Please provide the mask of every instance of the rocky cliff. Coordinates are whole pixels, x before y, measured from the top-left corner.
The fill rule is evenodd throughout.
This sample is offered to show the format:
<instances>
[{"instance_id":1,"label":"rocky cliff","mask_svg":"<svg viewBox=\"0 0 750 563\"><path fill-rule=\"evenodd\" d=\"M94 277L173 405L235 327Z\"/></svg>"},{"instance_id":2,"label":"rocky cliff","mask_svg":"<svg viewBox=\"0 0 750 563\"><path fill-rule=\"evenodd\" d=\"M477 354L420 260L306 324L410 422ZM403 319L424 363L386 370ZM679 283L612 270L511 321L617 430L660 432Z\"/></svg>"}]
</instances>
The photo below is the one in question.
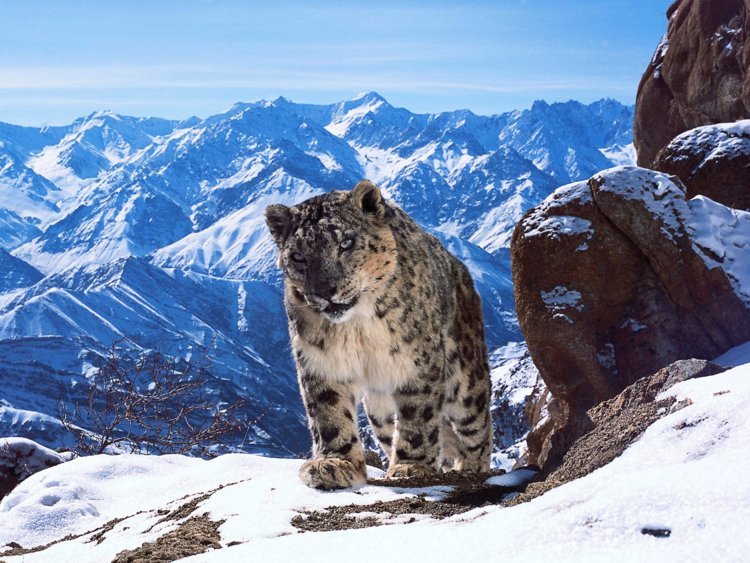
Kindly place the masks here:
<instances>
[{"instance_id":1,"label":"rocky cliff","mask_svg":"<svg viewBox=\"0 0 750 563\"><path fill-rule=\"evenodd\" d=\"M638 153L638 165L651 166L658 152L677 135L692 128L713 123L730 122L750 117L750 0L678 0L671 5L667 13L669 23L667 32L657 47L638 87L634 125L634 143Z\"/></svg>"}]
</instances>

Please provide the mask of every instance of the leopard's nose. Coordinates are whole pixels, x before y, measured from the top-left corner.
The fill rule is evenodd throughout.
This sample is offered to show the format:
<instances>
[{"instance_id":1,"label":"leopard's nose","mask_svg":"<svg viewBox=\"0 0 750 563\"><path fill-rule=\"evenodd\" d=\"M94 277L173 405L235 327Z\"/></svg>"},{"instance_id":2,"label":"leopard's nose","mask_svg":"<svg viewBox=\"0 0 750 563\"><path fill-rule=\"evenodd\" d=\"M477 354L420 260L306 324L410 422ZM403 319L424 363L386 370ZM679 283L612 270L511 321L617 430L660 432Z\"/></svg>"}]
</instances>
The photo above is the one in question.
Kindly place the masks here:
<instances>
[{"instance_id":1,"label":"leopard's nose","mask_svg":"<svg viewBox=\"0 0 750 563\"><path fill-rule=\"evenodd\" d=\"M313 291L313 295L318 298L323 300L330 301L335 294L337 289L335 284L327 284L325 285L319 285L315 287Z\"/></svg>"}]
</instances>

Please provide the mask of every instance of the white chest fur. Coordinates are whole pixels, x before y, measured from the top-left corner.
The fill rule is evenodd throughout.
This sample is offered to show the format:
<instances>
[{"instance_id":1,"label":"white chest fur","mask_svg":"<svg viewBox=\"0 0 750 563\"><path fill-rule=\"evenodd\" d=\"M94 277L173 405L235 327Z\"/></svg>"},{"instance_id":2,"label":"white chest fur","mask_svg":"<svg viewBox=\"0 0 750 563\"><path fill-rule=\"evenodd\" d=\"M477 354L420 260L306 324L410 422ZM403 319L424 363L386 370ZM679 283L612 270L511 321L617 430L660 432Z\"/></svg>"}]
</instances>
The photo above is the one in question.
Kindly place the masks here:
<instances>
[{"instance_id":1,"label":"white chest fur","mask_svg":"<svg viewBox=\"0 0 750 563\"><path fill-rule=\"evenodd\" d=\"M357 311L345 322L328 326L322 347L305 343L295 336L294 347L302 349L307 365L324 378L339 382L349 382L361 388L361 392L390 393L416 375L412 350L400 343L399 335L390 331L385 321L365 312L368 308L357 307Z\"/></svg>"}]
</instances>

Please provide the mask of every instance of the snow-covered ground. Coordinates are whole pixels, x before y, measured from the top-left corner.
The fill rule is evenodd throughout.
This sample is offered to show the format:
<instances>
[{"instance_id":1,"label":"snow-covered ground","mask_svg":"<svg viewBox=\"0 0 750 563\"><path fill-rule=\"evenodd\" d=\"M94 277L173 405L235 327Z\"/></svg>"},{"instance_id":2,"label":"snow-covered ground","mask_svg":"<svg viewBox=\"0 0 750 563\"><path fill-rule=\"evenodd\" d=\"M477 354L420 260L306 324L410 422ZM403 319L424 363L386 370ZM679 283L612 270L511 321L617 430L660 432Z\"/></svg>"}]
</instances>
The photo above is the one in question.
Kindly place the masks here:
<instances>
[{"instance_id":1,"label":"snow-covered ground","mask_svg":"<svg viewBox=\"0 0 750 563\"><path fill-rule=\"evenodd\" d=\"M29 478L0 503L0 544L15 542L27 548L74 535L40 552L2 559L6 561L107 561L124 549L131 549L175 529L190 513L183 514L182 520L165 519L166 513L207 492L192 510L192 516L207 513L213 521L225 520L219 528L222 548L193 557L190 561L381 561L385 558L414 561L500 560L512 561L746 561L750 550L747 521L750 516L750 484L744 470L750 445L750 364L746 363L722 374L683 382L665 393L688 405L658 420L616 460L591 474L553 490L525 504L509 508L487 506L439 521L422 517L407 525L390 525L345 531L300 533L289 521L304 511L351 503L365 505L425 492L434 499L445 493L439 489L408 490L369 485L341 492L320 492L304 487L295 474L302 461L263 458L250 455L226 455L210 462L175 456L153 457L123 456L81 458L44 471ZM121 518L93 542L91 533L116 518ZM750 360L744 347L733 352L737 359ZM390 523L404 524L403 514ZM643 532L656 529L660 537Z\"/></svg>"}]
</instances>

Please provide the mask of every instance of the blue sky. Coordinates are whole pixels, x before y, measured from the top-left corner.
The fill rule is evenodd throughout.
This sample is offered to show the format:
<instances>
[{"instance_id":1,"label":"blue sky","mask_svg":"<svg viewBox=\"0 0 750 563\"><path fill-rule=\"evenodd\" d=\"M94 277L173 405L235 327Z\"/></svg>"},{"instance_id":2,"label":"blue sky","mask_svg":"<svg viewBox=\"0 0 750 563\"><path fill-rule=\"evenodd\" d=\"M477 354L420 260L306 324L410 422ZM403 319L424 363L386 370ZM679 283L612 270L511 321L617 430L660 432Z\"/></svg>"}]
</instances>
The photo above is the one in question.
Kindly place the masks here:
<instances>
[{"instance_id":1,"label":"blue sky","mask_svg":"<svg viewBox=\"0 0 750 563\"><path fill-rule=\"evenodd\" d=\"M351 98L361 91L377 91L394 104L420 113L468 108L482 115L529 107L534 99L592 101L606 96L633 104L638 81L666 27L665 12L671 0L564 0L426 1L268 2L201 0L70 1L10 0L0 5L0 121L32 125L61 124L96 110L111 109L120 113L178 118L212 115L237 102L284 96L298 102L328 103Z\"/></svg>"}]
</instances>

